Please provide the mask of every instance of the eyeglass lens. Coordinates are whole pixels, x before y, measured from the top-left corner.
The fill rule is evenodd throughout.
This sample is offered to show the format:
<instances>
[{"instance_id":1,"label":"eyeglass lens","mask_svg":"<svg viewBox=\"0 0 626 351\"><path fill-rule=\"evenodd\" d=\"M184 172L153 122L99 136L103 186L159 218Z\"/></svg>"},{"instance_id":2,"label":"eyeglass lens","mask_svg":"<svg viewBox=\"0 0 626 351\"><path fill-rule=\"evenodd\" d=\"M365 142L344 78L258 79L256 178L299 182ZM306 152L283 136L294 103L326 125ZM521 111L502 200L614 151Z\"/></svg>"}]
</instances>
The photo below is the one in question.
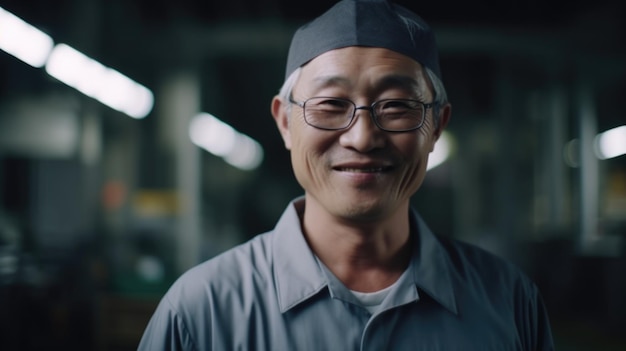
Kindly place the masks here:
<instances>
[{"instance_id":1,"label":"eyeglass lens","mask_svg":"<svg viewBox=\"0 0 626 351\"><path fill-rule=\"evenodd\" d=\"M380 128L391 131L399 131L415 129L421 126L425 112L424 105L418 101L410 100L399 100L381 100L376 102L370 107L359 107L359 109L366 109L373 113L373 117ZM357 107L352 101L344 99L320 97L315 97L305 101L304 106L305 119L307 123L315 127L326 129L342 129L348 127L351 123L354 117Z\"/></svg>"}]
</instances>

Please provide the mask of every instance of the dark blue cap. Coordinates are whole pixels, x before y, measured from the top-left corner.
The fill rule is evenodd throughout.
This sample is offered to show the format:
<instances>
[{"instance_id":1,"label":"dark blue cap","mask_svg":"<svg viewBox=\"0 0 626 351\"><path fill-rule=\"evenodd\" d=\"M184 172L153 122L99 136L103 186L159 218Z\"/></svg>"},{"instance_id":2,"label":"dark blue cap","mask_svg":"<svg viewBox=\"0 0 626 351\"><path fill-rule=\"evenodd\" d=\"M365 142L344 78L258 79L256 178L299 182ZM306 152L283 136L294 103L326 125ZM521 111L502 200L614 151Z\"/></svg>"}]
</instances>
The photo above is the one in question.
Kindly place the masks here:
<instances>
[{"instance_id":1,"label":"dark blue cap","mask_svg":"<svg viewBox=\"0 0 626 351\"><path fill-rule=\"evenodd\" d=\"M342 0L319 17L299 28L294 35L289 50L286 71L286 78L296 69L318 56L330 50L351 46L379 47L388 49L405 55L415 60L431 70L441 79L439 65L438 52L434 35L429 25L420 17L406 8L385 0Z\"/></svg>"}]
</instances>

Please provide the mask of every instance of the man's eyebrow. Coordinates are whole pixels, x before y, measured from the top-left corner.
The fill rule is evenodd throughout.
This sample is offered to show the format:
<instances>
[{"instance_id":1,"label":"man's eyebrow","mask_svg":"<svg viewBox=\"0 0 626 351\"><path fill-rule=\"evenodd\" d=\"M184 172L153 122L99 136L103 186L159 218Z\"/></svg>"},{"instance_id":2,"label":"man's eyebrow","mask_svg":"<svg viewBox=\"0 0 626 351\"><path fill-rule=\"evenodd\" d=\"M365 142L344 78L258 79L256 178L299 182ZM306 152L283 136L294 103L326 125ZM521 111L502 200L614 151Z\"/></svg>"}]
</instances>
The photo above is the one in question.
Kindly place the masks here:
<instances>
[{"instance_id":1,"label":"man's eyebrow","mask_svg":"<svg viewBox=\"0 0 626 351\"><path fill-rule=\"evenodd\" d=\"M348 86L351 84L349 79L347 77L336 75L328 75L324 76L318 76L313 79L313 83L316 88L323 88L335 86Z\"/></svg>"},{"instance_id":2,"label":"man's eyebrow","mask_svg":"<svg viewBox=\"0 0 626 351\"><path fill-rule=\"evenodd\" d=\"M411 77L404 75L387 75L381 79L377 85L379 89L399 88L404 89L413 93L419 91L419 87L420 85L417 80Z\"/></svg>"},{"instance_id":3,"label":"man's eyebrow","mask_svg":"<svg viewBox=\"0 0 626 351\"><path fill-rule=\"evenodd\" d=\"M412 94L420 94L420 83L414 78L406 75L398 74L391 74L382 77L379 81L376 82L374 89L377 91L383 91L387 89L396 88L402 89ZM316 89L321 89L331 87L350 87L352 84L351 80L347 77L339 75L326 75L322 76L318 76L313 79L312 84Z\"/></svg>"}]
</instances>

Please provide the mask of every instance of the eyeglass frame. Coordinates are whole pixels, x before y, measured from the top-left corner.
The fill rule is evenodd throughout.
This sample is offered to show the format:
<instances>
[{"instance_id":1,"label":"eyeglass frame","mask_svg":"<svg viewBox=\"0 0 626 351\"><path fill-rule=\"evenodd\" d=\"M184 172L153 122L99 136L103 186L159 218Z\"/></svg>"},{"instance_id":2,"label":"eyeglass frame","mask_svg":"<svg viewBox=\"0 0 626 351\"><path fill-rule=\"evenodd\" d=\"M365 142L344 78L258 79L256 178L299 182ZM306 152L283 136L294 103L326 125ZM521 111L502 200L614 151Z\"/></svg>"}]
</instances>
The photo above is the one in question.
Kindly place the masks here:
<instances>
[{"instance_id":1,"label":"eyeglass frame","mask_svg":"<svg viewBox=\"0 0 626 351\"><path fill-rule=\"evenodd\" d=\"M294 104L303 109L303 115L304 121L310 126L322 130L336 131L348 129L353 123L355 119L357 110L366 110L370 112L370 117L378 128L386 132L395 133L406 132L416 130L422 127L425 121L428 110L436 108L437 102L434 101L430 103L424 103L418 100L410 99L384 99L375 101L369 106L366 105L358 106L351 100L343 98L324 96L314 96L300 102L293 99L293 96L290 95L288 99L290 103ZM344 127L336 128L331 128L321 127L311 124L306 117L306 103L312 99L318 99L320 98L326 98L348 102L354 106L349 122ZM415 127L398 130L390 130L382 127L379 123L379 118L375 111L375 106L380 103L388 101L408 101L416 103L422 106L424 115L420 123Z\"/></svg>"}]
</instances>

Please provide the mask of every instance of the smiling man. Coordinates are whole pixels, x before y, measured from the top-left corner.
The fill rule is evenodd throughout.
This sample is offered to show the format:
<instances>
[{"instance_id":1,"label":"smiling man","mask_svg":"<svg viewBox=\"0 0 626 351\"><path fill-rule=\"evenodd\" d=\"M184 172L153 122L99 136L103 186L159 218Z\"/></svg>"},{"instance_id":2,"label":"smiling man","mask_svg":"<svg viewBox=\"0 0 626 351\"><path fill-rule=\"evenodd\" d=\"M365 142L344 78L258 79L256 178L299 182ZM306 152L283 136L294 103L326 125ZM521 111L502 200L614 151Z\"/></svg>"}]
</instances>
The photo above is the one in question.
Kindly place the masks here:
<instances>
[{"instance_id":1,"label":"smiling man","mask_svg":"<svg viewBox=\"0 0 626 351\"><path fill-rule=\"evenodd\" d=\"M138 349L147 350L553 350L551 334L543 303L535 285L517 268L476 247L435 236L410 205L410 197L417 192L425 176L429 155L450 118L451 111L441 79L436 45L430 28L420 17L402 7L381 0L344 0L296 32L290 48L284 85L270 107L291 159L294 173L305 195L291 202L273 231L265 233L188 271L170 288L148 325Z\"/></svg>"}]
</instances>

